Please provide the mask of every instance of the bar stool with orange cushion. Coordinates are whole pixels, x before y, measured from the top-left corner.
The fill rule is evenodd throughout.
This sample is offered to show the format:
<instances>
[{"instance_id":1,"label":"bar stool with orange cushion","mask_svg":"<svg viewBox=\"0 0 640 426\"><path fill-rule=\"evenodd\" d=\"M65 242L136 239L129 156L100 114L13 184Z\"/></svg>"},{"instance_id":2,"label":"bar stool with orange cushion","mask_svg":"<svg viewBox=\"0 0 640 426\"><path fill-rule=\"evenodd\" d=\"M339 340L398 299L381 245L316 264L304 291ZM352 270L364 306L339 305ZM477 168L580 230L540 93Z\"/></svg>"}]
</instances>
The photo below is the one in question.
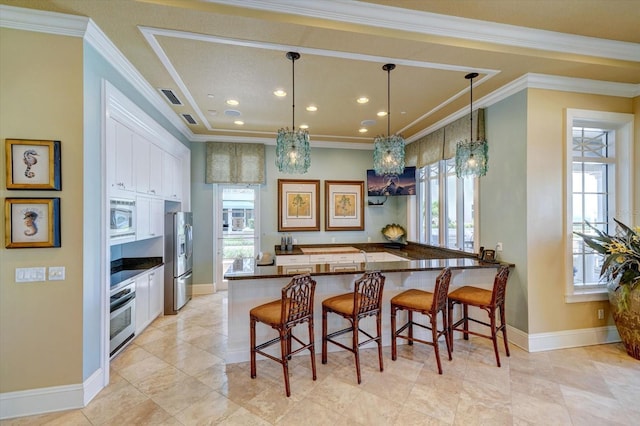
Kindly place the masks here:
<instances>
[{"instance_id":1,"label":"bar stool with orange cushion","mask_svg":"<svg viewBox=\"0 0 640 426\"><path fill-rule=\"evenodd\" d=\"M293 276L289 284L282 289L281 299L255 307L250 312L251 371L251 378L256 378L256 353L280 363L283 367L286 395L290 397L290 388L288 366L288 361L293 355L306 349L310 350L313 380L316 380L315 350L314 340L313 311L314 296L316 281L311 278L309 274ZM261 322L278 331L278 337L261 344L256 344L256 322ZM309 343L304 342L292 334L294 327L303 323L308 323ZM278 358L262 350L279 342L282 350ZM292 339L301 345L297 350L292 350Z\"/></svg>"},{"instance_id":2,"label":"bar stool with orange cushion","mask_svg":"<svg viewBox=\"0 0 640 426\"><path fill-rule=\"evenodd\" d=\"M509 266L504 265L499 268L495 277L492 291L470 286L465 286L457 289L450 293L448 297L449 301L449 322L451 329L450 337L452 350L453 350L453 332L458 331L463 332L464 339L468 340L470 334L486 338L492 340L498 368L501 366L497 343L497 333L502 330L506 355L510 356L507 337L505 315L505 306L506 286L509 274ZM474 306L484 310L488 313L490 323L488 323L469 317L468 310L468 306ZM492 334L488 335L469 330L469 321L474 322L489 327ZM453 324L453 309L456 304L462 305L463 310L461 319ZM496 325L496 310L500 310L500 326Z\"/></svg>"},{"instance_id":3,"label":"bar stool with orange cushion","mask_svg":"<svg viewBox=\"0 0 640 426\"><path fill-rule=\"evenodd\" d=\"M447 304L447 295L451 278L451 268L444 268L436 279L434 293L418 289L411 289L394 296L391 301L392 361L397 359L397 338L406 339L411 346L414 341L433 346L439 374L443 374L440 358L438 342L440 337L444 336L450 361L452 359L449 338L448 318L446 314ZM413 331L413 325L432 331L432 340L428 341L415 337ZM396 330L396 312L405 309L408 313L408 320L406 324ZM429 318L429 325L414 322L413 313L419 313ZM442 328L438 330L438 315L441 311L442 315ZM408 328L407 336L400 334Z\"/></svg>"},{"instance_id":4,"label":"bar stool with orange cushion","mask_svg":"<svg viewBox=\"0 0 640 426\"><path fill-rule=\"evenodd\" d=\"M358 385L361 383L361 376L359 352L359 347L374 341L378 344L378 351L380 371L383 371L382 345L381 338L381 304L385 277L378 271L370 271L363 274L355 283L353 292L336 296L326 299L322 303L323 310L322 315L322 363L327 364L327 343L330 342L355 354L355 359ZM349 327L327 334L327 317L330 312L341 316L351 322ZM373 336L361 329L359 324L360 320L369 316L376 316L377 335ZM351 347L344 345L333 338L349 332L352 332L352 343ZM369 338L363 342L359 341L359 332L365 335Z\"/></svg>"}]
</instances>

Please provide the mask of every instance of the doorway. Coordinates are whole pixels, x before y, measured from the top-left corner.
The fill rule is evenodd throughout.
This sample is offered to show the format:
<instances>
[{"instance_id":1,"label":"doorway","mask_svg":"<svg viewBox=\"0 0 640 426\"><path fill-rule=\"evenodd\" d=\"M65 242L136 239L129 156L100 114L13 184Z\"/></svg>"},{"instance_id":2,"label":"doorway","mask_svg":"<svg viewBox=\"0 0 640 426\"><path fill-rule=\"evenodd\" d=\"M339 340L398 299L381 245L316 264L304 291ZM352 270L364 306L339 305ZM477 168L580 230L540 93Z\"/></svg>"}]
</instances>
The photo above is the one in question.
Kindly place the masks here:
<instances>
[{"instance_id":1,"label":"doorway","mask_svg":"<svg viewBox=\"0 0 640 426\"><path fill-rule=\"evenodd\" d=\"M227 290L228 284L223 277L225 272L234 261L241 259L248 259L244 261L252 261L256 256L260 246L259 217L259 186L253 186L219 185L218 192L216 214L216 245L215 252L216 278L215 291Z\"/></svg>"}]
</instances>

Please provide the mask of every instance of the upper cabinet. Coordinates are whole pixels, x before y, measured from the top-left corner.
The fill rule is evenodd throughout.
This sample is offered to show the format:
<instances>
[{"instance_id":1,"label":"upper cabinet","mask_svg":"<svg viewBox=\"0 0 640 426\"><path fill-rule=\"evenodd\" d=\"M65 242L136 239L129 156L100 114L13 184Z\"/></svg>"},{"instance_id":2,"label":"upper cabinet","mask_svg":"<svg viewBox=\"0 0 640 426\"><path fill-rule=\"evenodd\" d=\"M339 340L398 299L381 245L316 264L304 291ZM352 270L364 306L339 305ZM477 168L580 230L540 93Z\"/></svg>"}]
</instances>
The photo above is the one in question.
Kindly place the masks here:
<instances>
[{"instance_id":1,"label":"upper cabinet","mask_svg":"<svg viewBox=\"0 0 640 426\"><path fill-rule=\"evenodd\" d=\"M181 160L168 152L162 152L162 194L166 199L175 200L182 200L182 187L183 183L182 178L182 173Z\"/></svg>"},{"instance_id":2,"label":"upper cabinet","mask_svg":"<svg viewBox=\"0 0 640 426\"><path fill-rule=\"evenodd\" d=\"M177 201L181 203L180 208L186 211L190 209L190 149L159 124L137 105L109 83L105 81L106 108L105 113L105 137L107 188L109 197L120 198L131 200L141 196L153 199Z\"/></svg>"},{"instance_id":3,"label":"upper cabinet","mask_svg":"<svg viewBox=\"0 0 640 426\"><path fill-rule=\"evenodd\" d=\"M135 165L135 186L137 192L143 194L161 196L162 194L161 188L162 184L162 161L163 153L162 149L146 139L136 134L133 138L133 154Z\"/></svg>"},{"instance_id":4,"label":"upper cabinet","mask_svg":"<svg viewBox=\"0 0 640 426\"><path fill-rule=\"evenodd\" d=\"M129 127L112 118L108 118L106 127L107 171L107 177L110 196L126 198L132 198L137 194L175 201L181 201L183 197L183 159L130 129Z\"/></svg>"},{"instance_id":5,"label":"upper cabinet","mask_svg":"<svg viewBox=\"0 0 640 426\"><path fill-rule=\"evenodd\" d=\"M109 119L106 127L107 145L107 173L108 185L111 193L117 195L121 195L135 192L133 165L133 140L134 134L132 130L115 120Z\"/></svg>"}]
</instances>

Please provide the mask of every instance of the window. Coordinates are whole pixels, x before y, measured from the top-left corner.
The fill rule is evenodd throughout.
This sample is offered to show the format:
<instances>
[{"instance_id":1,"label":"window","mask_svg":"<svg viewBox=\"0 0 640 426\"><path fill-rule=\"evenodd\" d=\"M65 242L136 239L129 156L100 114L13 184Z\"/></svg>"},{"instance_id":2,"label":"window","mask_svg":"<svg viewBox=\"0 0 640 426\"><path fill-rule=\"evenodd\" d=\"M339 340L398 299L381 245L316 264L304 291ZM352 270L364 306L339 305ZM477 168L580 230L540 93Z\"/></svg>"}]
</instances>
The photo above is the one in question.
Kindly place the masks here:
<instances>
[{"instance_id":1,"label":"window","mask_svg":"<svg viewBox=\"0 0 640 426\"><path fill-rule=\"evenodd\" d=\"M419 242L432 245L468 251L474 251L475 226L474 205L476 193L474 179L457 179L455 173L455 159L448 159L418 169L418 178Z\"/></svg>"},{"instance_id":2,"label":"window","mask_svg":"<svg viewBox=\"0 0 640 426\"><path fill-rule=\"evenodd\" d=\"M627 222L630 216L631 190L631 119L629 114L614 114L590 111L568 110L567 115L567 172L567 228L571 233L568 253L570 277L567 281L567 302L606 299L606 283L600 281L600 272L602 265L602 257L587 246L581 237L576 236L572 232L594 233L588 226L586 222L607 233L615 233L614 217Z\"/></svg>"}]
</instances>

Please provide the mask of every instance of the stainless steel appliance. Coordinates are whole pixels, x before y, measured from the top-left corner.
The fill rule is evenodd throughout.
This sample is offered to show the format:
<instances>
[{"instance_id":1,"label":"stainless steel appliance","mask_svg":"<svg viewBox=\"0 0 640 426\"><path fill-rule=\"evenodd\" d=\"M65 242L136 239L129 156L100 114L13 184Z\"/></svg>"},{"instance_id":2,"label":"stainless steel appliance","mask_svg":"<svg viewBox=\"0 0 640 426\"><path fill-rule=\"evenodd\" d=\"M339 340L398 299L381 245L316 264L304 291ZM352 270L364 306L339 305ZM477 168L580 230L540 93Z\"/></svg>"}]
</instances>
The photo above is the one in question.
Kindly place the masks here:
<instances>
[{"instance_id":1,"label":"stainless steel appliance","mask_svg":"<svg viewBox=\"0 0 640 426\"><path fill-rule=\"evenodd\" d=\"M192 277L193 239L192 212L174 212L166 214L165 229L165 307L164 312L166 316L176 314L192 298Z\"/></svg>"},{"instance_id":2,"label":"stainless steel appliance","mask_svg":"<svg viewBox=\"0 0 640 426\"><path fill-rule=\"evenodd\" d=\"M135 227L136 221L136 207L135 200L119 199L110 199L110 237L112 241L116 240L119 242L126 242L134 240L136 231Z\"/></svg>"},{"instance_id":3,"label":"stainless steel appliance","mask_svg":"<svg viewBox=\"0 0 640 426\"><path fill-rule=\"evenodd\" d=\"M136 315L135 308L135 280L125 280L125 281L113 287L110 291L110 356L112 357L134 337L135 331L135 319Z\"/></svg>"}]
</instances>

